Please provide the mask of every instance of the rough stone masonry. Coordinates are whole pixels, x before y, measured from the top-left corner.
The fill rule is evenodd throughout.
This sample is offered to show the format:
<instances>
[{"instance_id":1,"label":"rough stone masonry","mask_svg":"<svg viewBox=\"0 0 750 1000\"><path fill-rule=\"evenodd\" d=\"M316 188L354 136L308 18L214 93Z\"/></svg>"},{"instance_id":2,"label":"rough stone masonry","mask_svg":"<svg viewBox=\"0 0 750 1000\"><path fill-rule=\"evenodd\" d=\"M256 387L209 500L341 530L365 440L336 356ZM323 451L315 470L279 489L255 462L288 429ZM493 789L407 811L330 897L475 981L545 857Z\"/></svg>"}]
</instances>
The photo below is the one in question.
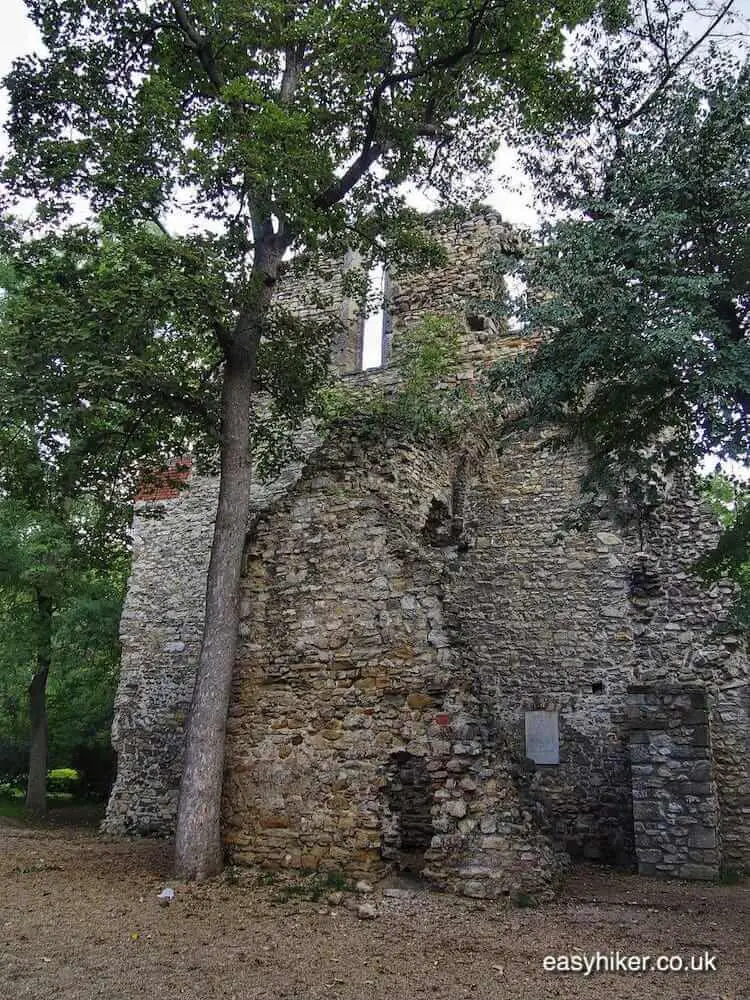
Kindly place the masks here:
<instances>
[{"instance_id":1,"label":"rough stone masonry","mask_svg":"<svg viewBox=\"0 0 750 1000\"><path fill-rule=\"evenodd\" d=\"M243 580L241 632L228 725L223 825L228 856L235 862L273 867L338 869L371 877L396 867L472 897L548 893L567 856L638 865L643 873L713 879L724 869L750 870L750 694L747 653L742 639L723 628L731 598L730 585L703 586L689 570L697 552L717 530L698 502L676 491L638 533L602 513L583 530L564 527L577 508L584 455L546 451L543 432L514 431L468 470L460 448L421 447L395 434L376 443L354 422L321 442L310 427L299 432L304 460L253 492ZM123 656L113 733L119 768L104 824L108 831L168 835L174 823L183 739L200 642L205 579L218 484L193 472L188 489L162 500L163 519L144 518L148 501L135 507L133 567L121 627ZM387 339L429 314L451 315L462 324L460 377L472 378L494 358L526 348L528 343L476 311L487 286L486 260L493 248L518 249L518 236L489 209L468 217L434 216L425 222L448 251L443 268L393 277ZM343 331L335 353L344 384L393 384L392 368L360 373L362 320L330 275L324 279ZM285 292L303 315L315 307L303 286Z\"/></svg>"}]
</instances>

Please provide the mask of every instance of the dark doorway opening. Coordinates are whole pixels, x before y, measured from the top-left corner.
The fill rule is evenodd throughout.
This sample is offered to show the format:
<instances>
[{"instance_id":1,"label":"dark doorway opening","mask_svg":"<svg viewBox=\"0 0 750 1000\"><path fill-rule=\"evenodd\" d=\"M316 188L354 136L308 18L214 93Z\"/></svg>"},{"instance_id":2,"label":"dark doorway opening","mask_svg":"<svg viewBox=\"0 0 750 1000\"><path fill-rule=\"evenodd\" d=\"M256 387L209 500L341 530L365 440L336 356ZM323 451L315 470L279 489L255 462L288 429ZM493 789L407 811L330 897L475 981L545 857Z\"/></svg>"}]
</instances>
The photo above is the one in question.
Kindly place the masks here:
<instances>
[{"instance_id":1,"label":"dark doorway opening","mask_svg":"<svg viewBox=\"0 0 750 1000\"><path fill-rule=\"evenodd\" d=\"M388 817L383 838L382 856L392 863L400 871L419 875L425 866L425 854L431 845L434 829L432 822L432 784L425 759L403 751L394 754L391 758L385 792L388 811Z\"/></svg>"}]
</instances>

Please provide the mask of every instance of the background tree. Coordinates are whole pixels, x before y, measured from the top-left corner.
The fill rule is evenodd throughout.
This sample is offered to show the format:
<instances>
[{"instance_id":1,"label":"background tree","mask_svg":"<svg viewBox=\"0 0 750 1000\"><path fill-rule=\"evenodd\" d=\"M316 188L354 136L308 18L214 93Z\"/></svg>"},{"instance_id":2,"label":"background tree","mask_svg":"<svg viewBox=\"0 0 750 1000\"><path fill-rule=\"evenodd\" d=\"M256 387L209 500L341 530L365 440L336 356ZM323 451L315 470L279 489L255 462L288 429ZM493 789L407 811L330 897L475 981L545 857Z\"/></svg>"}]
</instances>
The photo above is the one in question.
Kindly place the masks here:
<instances>
[{"instance_id":1,"label":"background tree","mask_svg":"<svg viewBox=\"0 0 750 1000\"><path fill-rule=\"evenodd\" d=\"M93 458L78 479L73 475L71 463L82 448L80 438L54 442L58 451L46 446L43 423L11 422L21 414L6 409L0 427L0 610L9 622L0 642L0 660L15 679L26 677L30 736L26 808L39 815L45 812L48 744L47 683L53 664L66 663L78 652L78 671L98 658L78 642L87 618L97 608L101 616L89 634L111 665L114 650L111 630L122 596L125 563L124 526L114 532L107 477L98 482L102 502L92 488L91 470ZM17 736L19 714L18 701L9 692L5 701ZM13 312L7 301L0 323L0 345L10 328L9 317ZM0 378L0 386L12 383L13 371L10 363ZM4 398L11 404L14 397L8 392ZM44 406L54 406L54 399L47 399Z\"/></svg>"},{"instance_id":2,"label":"background tree","mask_svg":"<svg viewBox=\"0 0 750 1000\"><path fill-rule=\"evenodd\" d=\"M159 371L149 353L148 336L125 343L123 313L134 310L135 297L128 276L146 293L144 253L135 278L120 243L100 241L76 228L59 238L55 235L17 244L14 259L6 259L0 328L0 522L0 590L9 622L0 642L8 720L16 738L30 726L27 805L35 813L45 812L48 740L47 681L52 676L54 752L95 744L99 716L109 710L118 655L116 622L122 599L130 505L139 459L156 462L174 438L183 441L192 416L189 378L180 377L182 424L174 426L174 369L186 356L174 356L167 323L160 329ZM28 711L18 705L19 684L28 689ZM90 686L90 698L73 694L83 681ZM76 703L83 718L63 717ZM133 412L136 398L142 409Z\"/></svg>"},{"instance_id":3,"label":"background tree","mask_svg":"<svg viewBox=\"0 0 750 1000\"><path fill-rule=\"evenodd\" d=\"M715 52L644 104L638 114L617 122L599 165L576 163L568 189L569 217L543 229L541 244L529 253L518 272L529 289L542 289L520 305L522 321L549 331L538 351L512 371L497 369L495 382L508 388L522 384L537 417L557 422L563 433L584 440L592 455L590 478L626 493L632 513L641 516L654 506L663 474L694 477L708 462L729 470L747 468L750 456L750 123L747 112L750 89L749 66ZM722 569L738 569L749 559L747 508L739 504L733 526L720 545Z\"/></svg>"},{"instance_id":4,"label":"background tree","mask_svg":"<svg viewBox=\"0 0 750 1000\"><path fill-rule=\"evenodd\" d=\"M699 560L698 569L709 581L728 577L736 582L738 589L730 625L750 633L750 547L747 542L750 537L750 490L745 475L738 483L738 476L731 477L718 473L707 479L703 491L706 502L716 515L723 530L715 549L707 553Z\"/></svg>"},{"instance_id":5,"label":"background tree","mask_svg":"<svg viewBox=\"0 0 750 1000\"><path fill-rule=\"evenodd\" d=\"M41 32L46 54L18 61L9 77L12 152L3 174L13 193L38 199L39 225L59 232L79 195L100 214L104 231L122 241L146 219L164 229L177 211L190 216L189 236L166 240L161 282L180 274L187 249L203 263L192 286L184 280L180 309L188 308L214 341L214 355L220 362L219 436L221 475L217 517L208 577L205 631L187 737L177 825L176 865L183 875L203 878L221 867L219 824L224 734L237 632L237 593L250 487L248 432L260 344L274 343L282 325L271 309L284 254L303 248L334 254L347 247L382 256L411 255L416 247L402 189L404 180L432 186L445 201L461 196L463 180L485 175L497 142L524 118L544 118L562 111L574 87L561 61L566 30L603 5L590 0L529 3L524 0L316 2L298 5L280 0L249 5L245 0L27 0L28 11Z\"/></svg>"},{"instance_id":6,"label":"background tree","mask_svg":"<svg viewBox=\"0 0 750 1000\"><path fill-rule=\"evenodd\" d=\"M76 571L69 565L57 568L59 576L52 591L48 574L53 568L38 516L25 511L25 530L36 532L35 547L45 543L45 579L53 608L47 661L40 657L39 638L44 634L37 596L40 575L35 573L28 535L18 556L22 557L10 579L5 572L0 583L0 783L22 784L31 775L28 804L34 813L42 813L46 804L44 789L47 768L74 766L80 773L82 793L100 797L107 792L114 761L108 738L119 665L118 629L124 586L124 561L103 571ZM9 518L8 502L0 503L0 520L6 532L0 549L0 560L7 571L7 559L20 518ZM45 715L48 720L48 738L45 745L43 726ZM36 724L34 734L30 733L32 716Z\"/></svg>"},{"instance_id":7,"label":"background tree","mask_svg":"<svg viewBox=\"0 0 750 1000\"><path fill-rule=\"evenodd\" d=\"M720 66L725 59L741 58L750 40L750 18L743 0L707 0L699 5L692 0L632 0L627 4L628 16L623 30L611 32L606 17L594 16L572 33L568 54L576 78L580 83L579 98L571 110L575 111L553 127L542 121L534 122L534 130L520 150L521 159L533 179L537 199L548 218L574 214L580 210L579 200L597 196L605 189L613 161L619 160L624 152L620 144L639 128L639 121L664 99L668 99L672 88L700 71L699 66Z\"/></svg>"},{"instance_id":8,"label":"background tree","mask_svg":"<svg viewBox=\"0 0 750 1000\"><path fill-rule=\"evenodd\" d=\"M0 686L0 784L20 784L28 774L29 736L28 729L28 704L27 689L34 665L34 633L33 608L25 601L19 601L17 594L5 588L0 588Z\"/></svg>"},{"instance_id":9,"label":"background tree","mask_svg":"<svg viewBox=\"0 0 750 1000\"><path fill-rule=\"evenodd\" d=\"M19 608L27 598L32 606L34 663L28 688L28 708L30 724L30 745L26 805L30 812L41 816L46 810L47 749L47 724L46 687L52 660L53 618L70 580L71 538L62 523L45 512L33 511L24 503L7 499L0 506L0 587L14 598L14 605Z\"/></svg>"}]
</instances>

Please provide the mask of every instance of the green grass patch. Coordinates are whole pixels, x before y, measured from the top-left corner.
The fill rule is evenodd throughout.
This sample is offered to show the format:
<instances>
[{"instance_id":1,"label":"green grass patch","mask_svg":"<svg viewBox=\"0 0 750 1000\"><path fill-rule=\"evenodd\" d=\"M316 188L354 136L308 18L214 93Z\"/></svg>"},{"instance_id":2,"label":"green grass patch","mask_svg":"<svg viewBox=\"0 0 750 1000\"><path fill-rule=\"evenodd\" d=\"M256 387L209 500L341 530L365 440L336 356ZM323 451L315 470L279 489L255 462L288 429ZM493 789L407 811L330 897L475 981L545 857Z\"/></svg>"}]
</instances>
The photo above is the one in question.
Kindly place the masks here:
<instances>
[{"instance_id":1,"label":"green grass patch","mask_svg":"<svg viewBox=\"0 0 750 1000\"><path fill-rule=\"evenodd\" d=\"M59 795L66 794L72 797L79 792L81 785L81 777L78 771L72 768L57 768L48 772L47 781L49 795Z\"/></svg>"},{"instance_id":2,"label":"green grass patch","mask_svg":"<svg viewBox=\"0 0 750 1000\"><path fill-rule=\"evenodd\" d=\"M285 903L295 899L300 901L317 902L333 891L345 891L351 888L345 876L341 871L333 871L324 872L309 872L285 883L274 898L274 902Z\"/></svg>"},{"instance_id":3,"label":"green grass patch","mask_svg":"<svg viewBox=\"0 0 750 1000\"><path fill-rule=\"evenodd\" d=\"M9 782L0 783L0 801L17 799L18 798L23 799L24 795L23 789L18 785Z\"/></svg>"},{"instance_id":4,"label":"green grass patch","mask_svg":"<svg viewBox=\"0 0 750 1000\"><path fill-rule=\"evenodd\" d=\"M101 811L100 805L93 806L81 798L77 792L80 786L78 772L68 767L49 772L48 781L48 792L46 800L48 813L69 808L85 810L92 813ZM25 790L22 786L8 782L0 783L0 818L5 818L26 820L31 818L25 808Z\"/></svg>"},{"instance_id":5,"label":"green grass patch","mask_svg":"<svg viewBox=\"0 0 750 1000\"><path fill-rule=\"evenodd\" d=\"M79 772L72 768L59 768L48 771L48 780L65 780L78 781L80 778Z\"/></svg>"}]
</instances>

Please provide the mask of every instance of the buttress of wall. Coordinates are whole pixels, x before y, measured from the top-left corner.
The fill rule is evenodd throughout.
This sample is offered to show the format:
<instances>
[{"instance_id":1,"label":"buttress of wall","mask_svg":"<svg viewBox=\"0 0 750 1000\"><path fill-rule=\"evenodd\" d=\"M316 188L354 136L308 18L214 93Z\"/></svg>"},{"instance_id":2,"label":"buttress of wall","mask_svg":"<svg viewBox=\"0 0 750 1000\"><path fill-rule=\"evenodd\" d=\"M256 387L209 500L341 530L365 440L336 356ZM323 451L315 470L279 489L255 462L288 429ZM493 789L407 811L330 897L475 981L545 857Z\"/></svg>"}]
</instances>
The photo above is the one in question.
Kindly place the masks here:
<instances>
[{"instance_id":1,"label":"buttress of wall","mask_svg":"<svg viewBox=\"0 0 750 1000\"><path fill-rule=\"evenodd\" d=\"M449 624L463 637L485 695L487 717L525 771L525 797L549 831L574 855L620 862L633 860L632 792L625 707L628 686L634 682L674 684L706 690L712 709L714 772L719 791L725 865L747 867L750 838L750 788L748 778L748 660L738 636L716 633L731 604L731 587L718 584L708 591L689 570L697 556L716 536L716 525L697 501L672 496L645 527L643 536L604 517L579 530L568 530L567 521L578 514L583 454L544 450L540 435L519 433L508 439L497 462L490 462L469 492L465 519L476 523L476 542L460 563L446 600ZM537 710L559 713L559 765L525 765L524 713Z\"/></svg>"},{"instance_id":2,"label":"buttress of wall","mask_svg":"<svg viewBox=\"0 0 750 1000\"><path fill-rule=\"evenodd\" d=\"M750 668L745 640L727 628L726 619L733 597L732 585L726 581L705 587L690 570L697 555L708 550L719 532L698 500L685 494L678 494L662 507L647 527L641 552L633 552L630 561L630 605L639 683L655 688L697 689L705 691L709 716L711 753L719 806L721 855L724 868L750 870Z\"/></svg>"},{"instance_id":3,"label":"buttress of wall","mask_svg":"<svg viewBox=\"0 0 750 1000\"><path fill-rule=\"evenodd\" d=\"M556 866L550 847L524 816L503 747L486 739L472 678L447 634L444 613L445 550L431 543L435 509L449 513L453 494L452 463L445 453L392 443L389 453L348 433L323 447L296 487L256 524L244 577L241 637L228 729L224 830L234 860L244 863L378 873L389 857L410 850L421 854L420 871L442 885L458 884L468 895L489 896L516 890L545 890ZM416 807L422 811L418 830L412 817Z\"/></svg>"},{"instance_id":4,"label":"buttress of wall","mask_svg":"<svg viewBox=\"0 0 750 1000\"><path fill-rule=\"evenodd\" d=\"M121 654L120 680L115 700L112 741L117 757L117 776L108 804L104 830L115 833L164 834L170 832L176 813L177 795L182 767L184 725L190 706L203 629L206 579L218 493L217 480L192 476L189 488L161 504L137 503L132 526L133 545L132 564L120 626Z\"/></svg>"}]
</instances>

